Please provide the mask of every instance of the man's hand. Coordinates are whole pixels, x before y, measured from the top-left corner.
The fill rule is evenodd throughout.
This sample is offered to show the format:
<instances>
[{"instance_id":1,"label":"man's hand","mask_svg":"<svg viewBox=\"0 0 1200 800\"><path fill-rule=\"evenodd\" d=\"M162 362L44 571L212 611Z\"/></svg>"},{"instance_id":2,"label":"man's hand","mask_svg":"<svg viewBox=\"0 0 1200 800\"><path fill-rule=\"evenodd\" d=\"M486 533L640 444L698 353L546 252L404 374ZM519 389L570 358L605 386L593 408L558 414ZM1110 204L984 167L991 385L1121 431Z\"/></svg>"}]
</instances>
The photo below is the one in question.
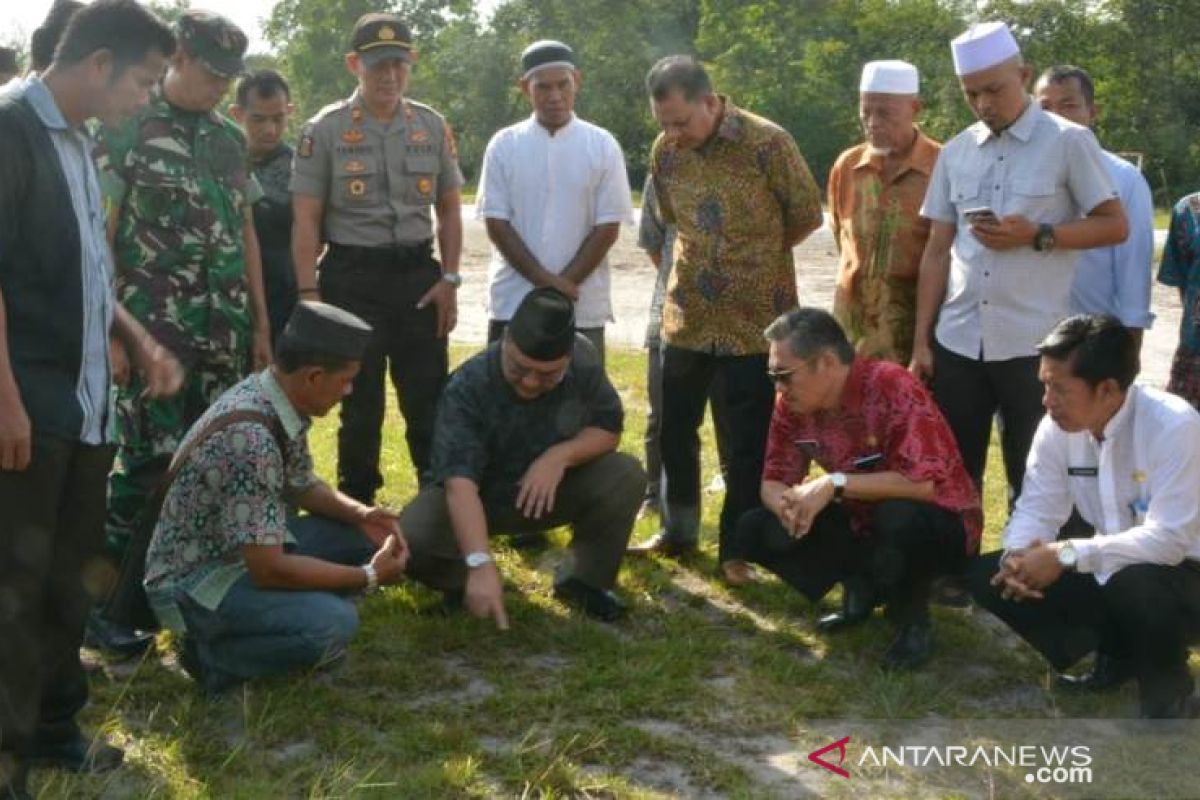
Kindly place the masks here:
<instances>
[{"instance_id":1,"label":"man's hand","mask_svg":"<svg viewBox=\"0 0 1200 800\"><path fill-rule=\"evenodd\" d=\"M984 220L971 224L970 228L974 236L989 249L1003 251L1032 246L1038 229L1036 225L1022 215L1009 215L997 220Z\"/></svg>"},{"instance_id":2,"label":"man's hand","mask_svg":"<svg viewBox=\"0 0 1200 800\"><path fill-rule=\"evenodd\" d=\"M374 567L379 584L390 584L397 583L403 578L408 559L409 552L402 536L392 534L385 539L383 544L371 559L370 564Z\"/></svg>"},{"instance_id":3,"label":"man's hand","mask_svg":"<svg viewBox=\"0 0 1200 800\"><path fill-rule=\"evenodd\" d=\"M125 347L119 339L112 337L109 341L110 363L113 384L123 387L127 385L131 376L131 363Z\"/></svg>"},{"instance_id":4,"label":"man's hand","mask_svg":"<svg viewBox=\"0 0 1200 800\"><path fill-rule=\"evenodd\" d=\"M782 499L783 522L785 527L794 538L801 538L808 533L817 515L832 501L834 490L832 482L827 475L789 488L784 493Z\"/></svg>"},{"instance_id":5,"label":"man's hand","mask_svg":"<svg viewBox=\"0 0 1200 800\"><path fill-rule=\"evenodd\" d=\"M272 363L272 352L269 328L265 324L256 326L253 336L252 354L255 371L264 369Z\"/></svg>"},{"instance_id":6,"label":"man's hand","mask_svg":"<svg viewBox=\"0 0 1200 800\"><path fill-rule=\"evenodd\" d=\"M18 396L7 402L0 401L0 471L23 471L28 465L31 458L31 424L21 400Z\"/></svg>"},{"instance_id":7,"label":"man's hand","mask_svg":"<svg viewBox=\"0 0 1200 800\"><path fill-rule=\"evenodd\" d=\"M547 285L559 291L573 301L578 301L580 292L579 286L569 279L557 274L552 274L548 281Z\"/></svg>"},{"instance_id":8,"label":"man's hand","mask_svg":"<svg viewBox=\"0 0 1200 800\"><path fill-rule=\"evenodd\" d=\"M556 490L564 475L566 466L562 458L552 449L544 453L532 463L517 484L519 490L515 505L526 518L539 519L544 515L553 512Z\"/></svg>"},{"instance_id":9,"label":"man's hand","mask_svg":"<svg viewBox=\"0 0 1200 800\"><path fill-rule=\"evenodd\" d=\"M182 387L185 376L185 372L181 364L170 351L147 334L140 342L134 357L134 364L142 376L145 387L142 393L142 397L155 398L174 396Z\"/></svg>"},{"instance_id":10,"label":"man's hand","mask_svg":"<svg viewBox=\"0 0 1200 800\"><path fill-rule=\"evenodd\" d=\"M923 382L927 383L933 378L934 370L934 361L932 347L926 342L914 343L911 359L908 368L912 375Z\"/></svg>"},{"instance_id":11,"label":"man's hand","mask_svg":"<svg viewBox=\"0 0 1200 800\"><path fill-rule=\"evenodd\" d=\"M417 309L423 309L432 302L435 306L437 314L437 329L439 338L443 338L449 335L457 325L457 288L445 280L440 279L422 296L417 305Z\"/></svg>"},{"instance_id":12,"label":"man's hand","mask_svg":"<svg viewBox=\"0 0 1200 800\"><path fill-rule=\"evenodd\" d=\"M1049 544L1037 544L1026 549L1014 566L1014 578L1030 589L1039 593L1059 579L1064 570L1058 559L1058 549L1061 545L1057 541Z\"/></svg>"},{"instance_id":13,"label":"man's hand","mask_svg":"<svg viewBox=\"0 0 1200 800\"><path fill-rule=\"evenodd\" d=\"M364 508L355 524L370 540L378 546L383 544L389 536L396 536L398 544L405 552L407 559L407 547L400 528L397 514L385 508L376 506Z\"/></svg>"},{"instance_id":14,"label":"man's hand","mask_svg":"<svg viewBox=\"0 0 1200 800\"><path fill-rule=\"evenodd\" d=\"M470 570L466 582L464 602L467 609L471 614L479 618L492 618L499 630L508 630L509 625L503 600L503 589L497 566L493 562Z\"/></svg>"}]
</instances>

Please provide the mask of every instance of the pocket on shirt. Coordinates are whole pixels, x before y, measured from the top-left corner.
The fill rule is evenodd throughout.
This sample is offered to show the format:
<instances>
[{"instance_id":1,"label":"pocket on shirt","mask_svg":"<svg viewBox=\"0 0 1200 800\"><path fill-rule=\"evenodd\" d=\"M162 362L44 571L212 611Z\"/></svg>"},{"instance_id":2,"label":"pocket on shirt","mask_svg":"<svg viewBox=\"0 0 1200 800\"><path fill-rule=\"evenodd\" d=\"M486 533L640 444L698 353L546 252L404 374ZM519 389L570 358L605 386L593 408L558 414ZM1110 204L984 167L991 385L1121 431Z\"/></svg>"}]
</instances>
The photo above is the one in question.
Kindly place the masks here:
<instances>
[{"instance_id":1,"label":"pocket on shirt","mask_svg":"<svg viewBox=\"0 0 1200 800\"><path fill-rule=\"evenodd\" d=\"M1014 202L1014 213L1020 214L1034 222L1051 221L1057 218L1056 210L1058 205L1058 185L1053 175L1032 175L1014 179L1012 185L1012 194Z\"/></svg>"},{"instance_id":2,"label":"pocket on shirt","mask_svg":"<svg viewBox=\"0 0 1200 800\"><path fill-rule=\"evenodd\" d=\"M380 187L381 178L377 164L373 160L363 159L350 159L336 165L336 192L343 206L355 208L375 206L382 202Z\"/></svg>"},{"instance_id":3,"label":"pocket on shirt","mask_svg":"<svg viewBox=\"0 0 1200 800\"><path fill-rule=\"evenodd\" d=\"M976 173L952 176L950 184L950 196L952 202L958 210L960 214L964 211L978 207L982 205L982 176Z\"/></svg>"},{"instance_id":4,"label":"pocket on shirt","mask_svg":"<svg viewBox=\"0 0 1200 800\"><path fill-rule=\"evenodd\" d=\"M405 159L405 172L403 197L406 204L416 206L425 206L435 202L436 196L437 176L439 169L439 158L435 155L408 155Z\"/></svg>"},{"instance_id":5,"label":"pocket on shirt","mask_svg":"<svg viewBox=\"0 0 1200 800\"><path fill-rule=\"evenodd\" d=\"M140 176L135 172L128 203L140 222L157 228L176 229L190 226L194 216L193 200L185 179L155 173L151 176Z\"/></svg>"}]
</instances>

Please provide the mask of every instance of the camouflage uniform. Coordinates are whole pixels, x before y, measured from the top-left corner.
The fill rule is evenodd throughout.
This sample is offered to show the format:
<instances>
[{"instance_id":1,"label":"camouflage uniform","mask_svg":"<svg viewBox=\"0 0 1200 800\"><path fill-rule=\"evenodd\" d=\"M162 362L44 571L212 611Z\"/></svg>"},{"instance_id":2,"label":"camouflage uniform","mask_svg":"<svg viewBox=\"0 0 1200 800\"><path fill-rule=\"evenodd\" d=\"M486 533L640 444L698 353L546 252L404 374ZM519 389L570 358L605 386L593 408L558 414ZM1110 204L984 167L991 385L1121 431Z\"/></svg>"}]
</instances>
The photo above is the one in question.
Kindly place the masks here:
<instances>
[{"instance_id":1,"label":"camouflage uniform","mask_svg":"<svg viewBox=\"0 0 1200 800\"><path fill-rule=\"evenodd\" d=\"M127 310L182 363L186 376L182 389L172 398L143 399L144 385L139 375L117 390L116 414L118 454L109 489L108 541L110 550L119 557L155 485L191 424L224 392L248 374L253 326L244 256L243 226L247 209L262 196L260 187L248 172L246 144L240 128L219 113L185 112L169 104L159 89L148 106L119 129L104 129L97 155L109 214L118 216L114 245L117 296Z\"/></svg>"}]
</instances>

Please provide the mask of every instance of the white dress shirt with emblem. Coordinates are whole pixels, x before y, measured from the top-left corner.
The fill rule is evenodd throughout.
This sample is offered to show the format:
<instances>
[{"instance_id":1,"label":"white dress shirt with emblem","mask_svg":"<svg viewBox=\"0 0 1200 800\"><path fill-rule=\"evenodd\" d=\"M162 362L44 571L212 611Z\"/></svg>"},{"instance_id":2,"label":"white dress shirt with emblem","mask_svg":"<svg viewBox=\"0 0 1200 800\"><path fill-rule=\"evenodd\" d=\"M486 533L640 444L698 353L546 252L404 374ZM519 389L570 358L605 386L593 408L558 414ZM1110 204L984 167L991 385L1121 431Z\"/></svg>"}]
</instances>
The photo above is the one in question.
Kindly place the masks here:
<instances>
[{"instance_id":1,"label":"white dress shirt with emblem","mask_svg":"<svg viewBox=\"0 0 1200 800\"><path fill-rule=\"evenodd\" d=\"M633 224L631 193L622 150L611 132L575 117L552 135L532 117L496 133L487 146L479 186L476 217L507 220L539 263L550 272L561 273L576 254L587 235L598 225L613 223ZM488 312L492 320L508 321L532 285L494 249L489 268ZM576 308L576 325L581 328L599 328L612 318L608 261L607 256L581 285Z\"/></svg>"},{"instance_id":2,"label":"white dress shirt with emblem","mask_svg":"<svg viewBox=\"0 0 1200 800\"><path fill-rule=\"evenodd\" d=\"M1103 440L1097 440L1090 431L1067 433L1046 415L1039 426L1029 455L1022 492L1004 534L1004 548L1013 549L1054 541L1074 506L1096 532L1093 538L1071 539L1078 555L1077 570L1093 574L1101 585L1122 567L1142 563L1176 565L1186 558L1200 560L1200 415L1181 397L1134 384L1130 389L1122 406L1105 427Z\"/></svg>"}]
</instances>

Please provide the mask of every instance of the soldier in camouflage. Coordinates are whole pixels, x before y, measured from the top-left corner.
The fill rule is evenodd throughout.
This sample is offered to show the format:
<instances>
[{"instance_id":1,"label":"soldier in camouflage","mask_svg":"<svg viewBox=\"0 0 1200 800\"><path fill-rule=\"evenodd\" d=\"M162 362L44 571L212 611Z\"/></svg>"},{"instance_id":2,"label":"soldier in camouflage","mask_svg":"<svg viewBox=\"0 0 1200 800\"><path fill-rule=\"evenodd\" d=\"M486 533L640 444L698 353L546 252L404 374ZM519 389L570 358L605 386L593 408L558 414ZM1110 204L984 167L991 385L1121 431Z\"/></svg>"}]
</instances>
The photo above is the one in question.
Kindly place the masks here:
<instances>
[{"instance_id":1,"label":"soldier in camouflage","mask_svg":"<svg viewBox=\"0 0 1200 800\"><path fill-rule=\"evenodd\" d=\"M462 231L460 189L462 182L451 128L437 111L404 97L414 55L409 29L395 14L365 14L355 25L345 64L358 80L358 88L351 98L325 108L303 128L293 165L293 253L300 299L320 299L348 310L367 321L375 330L350 396L343 401L338 439L338 484L341 491L370 506L382 481L378 461L385 404L385 376L389 367L405 419L408 450L421 483L428 477L437 401L448 372L447 336L456 323ZM431 209L436 207L439 262L433 255L434 225ZM316 256L323 242L329 246L321 260L319 283L315 276Z\"/></svg>"},{"instance_id":2,"label":"soldier in camouflage","mask_svg":"<svg viewBox=\"0 0 1200 800\"><path fill-rule=\"evenodd\" d=\"M117 392L116 411L118 454L109 489L108 542L113 557L141 558L141 544L129 545L152 493L186 431L210 404L248 373L251 363L260 368L271 360L259 251L250 208L262 192L248 171L245 139L235 123L214 111L234 76L244 71L245 34L231 22L210 12L186 11L177 24L179 47L149 105L122 127L102 131L98 159L109 216L109 232L116 263L116 292L128 311L181 361L187 373L182 391L170 399L146 397L141 379L133 375ZM111 628L103 619L119 615L110 608L110 614L94 615L93 638L102 647ZM131 573L127 564L121 580L140 579L140 564ZM108 619L128 626L132 619Z\"/></svg>"}]
</instances>

